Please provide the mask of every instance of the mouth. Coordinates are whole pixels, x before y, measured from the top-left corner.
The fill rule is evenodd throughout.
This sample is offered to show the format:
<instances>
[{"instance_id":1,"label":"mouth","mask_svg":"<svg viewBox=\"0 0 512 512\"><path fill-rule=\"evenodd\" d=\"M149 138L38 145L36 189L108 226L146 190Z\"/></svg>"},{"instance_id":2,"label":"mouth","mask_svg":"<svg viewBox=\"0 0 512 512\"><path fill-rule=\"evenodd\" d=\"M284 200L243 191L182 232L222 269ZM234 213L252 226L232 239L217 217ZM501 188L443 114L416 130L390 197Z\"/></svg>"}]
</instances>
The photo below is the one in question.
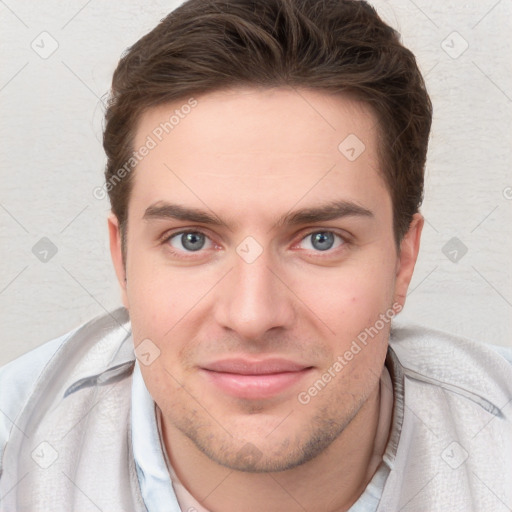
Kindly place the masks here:
<instances>
[{"instance_id":1,"label":"mouth","mask_svg":"<svg viewBox=\"0 0 512 512\"><path fill-rule=\"evenodd\" d=\"M283 359L270 359L257 361L238 358L215 361L200 368L201 372L210 384L224 393L237 398L256 400L270 398L285 392L311 373L313 367Z\"/></svg>"}]
</instances>

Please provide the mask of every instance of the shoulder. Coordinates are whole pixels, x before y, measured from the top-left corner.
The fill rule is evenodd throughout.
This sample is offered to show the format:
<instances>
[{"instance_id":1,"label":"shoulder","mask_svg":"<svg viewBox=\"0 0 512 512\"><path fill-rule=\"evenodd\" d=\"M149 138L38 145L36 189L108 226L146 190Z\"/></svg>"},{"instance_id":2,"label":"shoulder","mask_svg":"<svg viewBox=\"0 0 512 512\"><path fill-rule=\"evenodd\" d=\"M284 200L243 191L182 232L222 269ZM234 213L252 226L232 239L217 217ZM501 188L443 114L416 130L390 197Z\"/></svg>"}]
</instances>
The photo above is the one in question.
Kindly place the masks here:
<instances>
[{"instance_id":1,"label":"shoulder","mask_svg":"<svg viewBox=\"0 0 512 512\"><path fill-rule=\"evenodd\" d=\"M34 387L37 380L46 366L66 340L77 330L72 331L45 343L10 362L0 368L0 402L0 460L5 445L8 440L11 430L16 427L15 421Z\"/></svg>"},{"instance_id":2,"label":"shoulder","mask_svg":"<svg viewBox=\"0 0 512 512\"><path fill-rule=\"evenodd\" d=\"M504 347L498 347L436 330L417 326L393 327L389 338L391 369L396 371L396 388L401 392L394 404L401 425L393 437L396 453L389 456L393 469L381 502L382 510L397 510L403 508L414 498L414 510L495 510L500 506L494 497L499 495L501 503L512 500L510 455L512 448L512 416L510 406L512 402L512 351ZM413 498L404 490L420 488Z\"/></svg>"},{"instance_id":3,"label":"shoulder","mask_svg":"<svg viewBox=\"0 0 512 512\"><path fill-rule=\"evenodd\" d=\"M17 419L36 390L40 385L41 377L59 359L63 359L55 370L59 373L66 373L73 369L80 369L82 374L78 375L73 371L73 379L95 373L96 367L100 370L104 370L104 360L112 361L110 354L117 354L113 351L119 344L118 340L122 340L126 335L121 337L109 327L105 319L110 315L102 315L86 323L59 337L45 343L21 356L0 368L0 460L2 460L4 449L12 434L13 430L18 428ZM122 319L121 325L125 327L129 326L127 319L126 311L117 310ZM69 344L78 342L83 350L77 350ZM107 344L109 334L116 334L114 341ZM82 355L74 360L68 353L77 354L82 351ZM107 357L101 358L97 357L99 352L107 353ZM82 369L86 361L86 367Z\"/></svg>"},{"instance_id":4,"label":"shoulder","mask_svg":"<svg viewBox=\"0 0 512 512\"><path fill-rule=\"evenodd\" d=\"M512 348L487 344L433 329L414 325L410 326L393 327L390 338L390 346L396 354L403 368L406 377L429 384L442 387L445 391L462 392L468 397L474 397L476 402L482 404L482 400L499 408L509 401L512 396Z\"/></svg>"}]
</instances>

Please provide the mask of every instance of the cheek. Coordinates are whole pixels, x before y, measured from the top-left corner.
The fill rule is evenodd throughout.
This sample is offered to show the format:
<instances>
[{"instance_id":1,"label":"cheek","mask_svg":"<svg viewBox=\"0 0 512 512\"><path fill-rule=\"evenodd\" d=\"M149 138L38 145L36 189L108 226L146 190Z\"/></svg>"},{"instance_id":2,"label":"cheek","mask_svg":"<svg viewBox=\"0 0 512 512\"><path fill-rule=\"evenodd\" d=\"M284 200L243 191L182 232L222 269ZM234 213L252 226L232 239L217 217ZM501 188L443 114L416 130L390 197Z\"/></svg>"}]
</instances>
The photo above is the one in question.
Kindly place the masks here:
<instances>
[{"instance_id":1,"label":"cheek","mask_svg":"<svg viewBox=\"0 0 512 512\"><path fill-rule=\"evenodd\" d=\"M184 392L183 387L180 383L184 379L179 375L175 375L161 364L161 358L149 366L140 365L142 377L151 396L162 410L171 411L175 414L179 415L184 413L183 404L190 401L190 397ZM192 408L189 404L189 408Z\"/></svg>"},{"instance_id":2,"label":"cheek","mask_svg":"<svg viewBox=\"0 0 512 512\"><path fill-rule=\"evenodd\" d=\"M348 335L373 323L378 316L386 311L391 305L393 295L394 277L392 264L383 259L379 262L362 266L350 265L303 274L295 279L297 294L307 307L326 323L332 333Z\"/></svg>"},{"instance_id":3,"label":"cheek","mask_svg":"<svg viewBox=\"0 0 512 512\"><path fill-rule=\"evenodd\" d=\"M200 273L190 269L174 269L159 262L153 261L149 258L138 258L134 256L129 266L127 291L130 307L130 314L133 326L137 326L140 336L153 336L157 339L163 339L175 325L191 311L208 289L208 281Z\"/></svg>"}]
</instances>

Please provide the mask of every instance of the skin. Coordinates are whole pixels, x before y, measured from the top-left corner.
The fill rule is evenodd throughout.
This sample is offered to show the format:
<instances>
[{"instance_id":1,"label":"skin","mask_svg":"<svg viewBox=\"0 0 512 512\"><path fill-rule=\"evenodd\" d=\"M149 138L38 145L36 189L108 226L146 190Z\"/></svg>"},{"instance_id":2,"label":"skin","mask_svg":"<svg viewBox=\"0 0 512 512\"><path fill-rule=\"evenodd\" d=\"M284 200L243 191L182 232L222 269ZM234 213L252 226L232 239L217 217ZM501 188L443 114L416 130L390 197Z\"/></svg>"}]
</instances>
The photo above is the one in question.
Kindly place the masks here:
<instances>
[{"instance_id":1,"label":"skin","mask_svg":"<svg viewBox=\"0 0 512 512\"><path fill-rule=\"evenodd\" d=\"M375 471L386 442L375 443L380 403L380 379L388 345L389 323L307 404L298 403L297 394L309 389L363 331L394 305L403 306L417 257L424 218L417 213L397 252L393 235L392 201L378 168L376 119L367 106L349 98L309 90L243 88L206 94L197 98L198 104L137 166L128 214L127 257L124 265L118 221L112 214L109 219L112 258L121 287L124 305L129 309L135 346L149 338L161 353L149 366L141 365L142 376L160 411L166 452L178 476L192 495L211 511L345 511L357 500ZM312 368L292 386L268 398L252 399L229 396L206 379L201 365L232 356L257 359L279 357L302 363ZM370 210L372 215L351 215L325 221L283 226L276 221L288 212L344 200ZM143 218L148 207L166 202L201 209L223 221L219 226L169 218ZM135 147L142 146L148 135L182 103L155 107L144 114L137 127ZM337 147L350 134L355 134L367 147L355 161L349 161ZM183 229L206 234L203 248L195 252L184 246L180 235L168 238ZM248 264L236 250L248 235L264 250L254 262ZM310 235L334 232L332 248L320 251Z\"/></svg>"}]
</instances>

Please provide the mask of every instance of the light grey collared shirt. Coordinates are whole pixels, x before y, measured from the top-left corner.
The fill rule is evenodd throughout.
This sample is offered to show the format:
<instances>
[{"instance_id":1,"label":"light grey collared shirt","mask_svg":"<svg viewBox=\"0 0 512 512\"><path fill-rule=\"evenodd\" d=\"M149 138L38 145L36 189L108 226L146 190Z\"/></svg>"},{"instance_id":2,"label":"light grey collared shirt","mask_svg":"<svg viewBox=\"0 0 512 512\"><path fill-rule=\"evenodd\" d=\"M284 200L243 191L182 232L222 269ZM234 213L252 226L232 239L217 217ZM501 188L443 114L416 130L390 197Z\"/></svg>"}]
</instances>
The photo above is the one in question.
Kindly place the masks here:
<instances>
[{"instance_id":1,"label":"light grey collared shirt","mask_svg":"<svg viewBox=\"0 0 512 512\"><path fill-rule=\"evenodd\" d=\"M146 387L140 371L138 361L136 361L133 374L131 422L133 450L134 458L142 496L148 512L209 512L183 486L176 475L163 448L155 404ZM65 340L69 337L68 333L35 349L0 369L0 450L0 459L11 430L16 427L15 420L19 413L43 368ZM394 449L392 445L388 445L384 459L365 491L351 508L349 512L372 512L376 511L389 470L392 458L386 455ZM387 397L386 407L394 400L389 373L385 369L381 383L383 397ZM9 387L9 382L15 374L18 385L14 388ZM404 399L398 395L395 399L395 408ZM393 429L399 428L395 421Z\"/></svg>"},{"instance_id":2,"label":"light grey collared shirt","mask_svg":"<svg viewBox=\"0 0 512 512\"><path fill-rule=\"evenodd\" d=\"M388 390L393 412L389 439L381 462L371 481L349 512L434 510L469 511L496 510L501 506L512 507L512 465L510 460L512 451L512 349L480 344L429 329L415 327L393 330L386 365L390 379L383 373L380 390ZM122 401L131 406L130 426L133 456L126 459L126 463L135 462L134 475L147 511L199 512L204 510L178 480L162 446L155 404L145 386L135 357L122 356L122 368L133 368L133 372L122 376L129 385L123 395ZM0 369L0 467L5 477L11 467L4 467L4 451L11 438L23 439L23 432L17 420L38 387L39 377L48 366L58 349L78 331L78 347L85 343L97 348L96 354L115 353L122 344L129 349L132 342L128 323L124 329L104 328L101 319L43 345ZM48 379L63 372L67 376L77 362L62 349L58 368L51 367L53 373L45 374ZM99 364L99 375L115 375L116 366ZM43 486L44 502L53 502L55 495ZM46 416L46 426L52 428L51 417ZM5 491L0 498L0 510L6 495ZM65 402L75 404L74 394ZM80 417L81 407L73 413ZM92 385L99 380L86 379ZM110 496L108 485L103 492ZM67 503L59 503L60 511ZM52 482L59 487L60 479ZM114 480L109 485L121 485ZM10 484L7 493L13 494Z\"/></svg>"}]
</instances>

